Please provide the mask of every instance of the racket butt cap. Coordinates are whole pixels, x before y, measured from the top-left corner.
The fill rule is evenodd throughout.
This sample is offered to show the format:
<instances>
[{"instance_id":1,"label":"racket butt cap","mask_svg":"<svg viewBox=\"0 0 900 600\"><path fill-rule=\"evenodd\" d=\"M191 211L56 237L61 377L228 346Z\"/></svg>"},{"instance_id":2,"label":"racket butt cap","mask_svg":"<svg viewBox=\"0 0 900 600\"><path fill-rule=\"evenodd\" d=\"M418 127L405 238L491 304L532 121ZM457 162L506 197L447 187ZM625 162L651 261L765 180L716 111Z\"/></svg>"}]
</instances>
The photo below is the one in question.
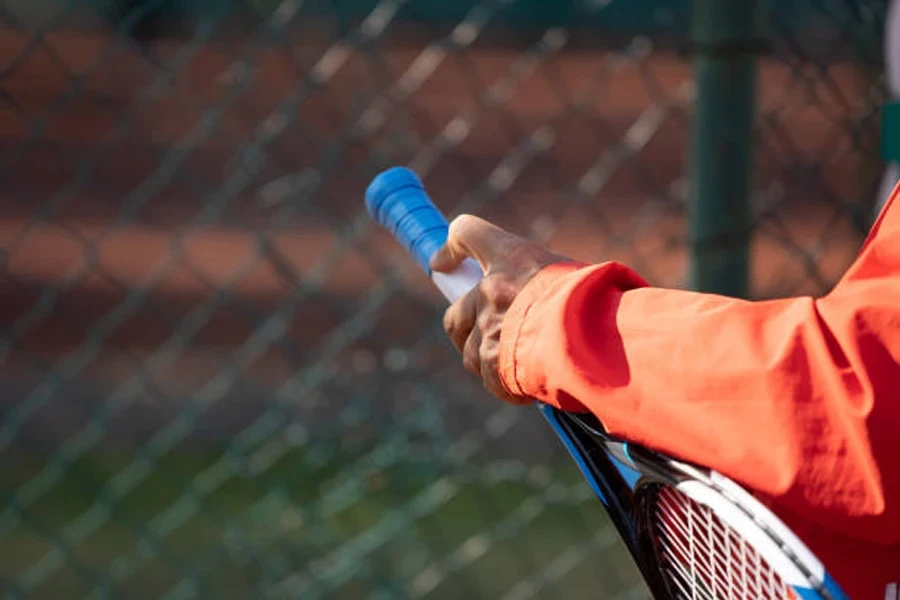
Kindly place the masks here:
<instances>
[{"instance_id":1,"label":"racket butt cap","mask_svg":"<svg viewBox=\"0 0 900 600\"><path fill-rule=\"evenodd\" d=\"M431 275L430 259L446 241L448 232L448 221L430 199L421 180L416 173L406 167L393 167L377 175L366 191L365 203L368 211L374 220L391 232L415 259L419 265L427 274Z\"/></svg>"}]
</instances>

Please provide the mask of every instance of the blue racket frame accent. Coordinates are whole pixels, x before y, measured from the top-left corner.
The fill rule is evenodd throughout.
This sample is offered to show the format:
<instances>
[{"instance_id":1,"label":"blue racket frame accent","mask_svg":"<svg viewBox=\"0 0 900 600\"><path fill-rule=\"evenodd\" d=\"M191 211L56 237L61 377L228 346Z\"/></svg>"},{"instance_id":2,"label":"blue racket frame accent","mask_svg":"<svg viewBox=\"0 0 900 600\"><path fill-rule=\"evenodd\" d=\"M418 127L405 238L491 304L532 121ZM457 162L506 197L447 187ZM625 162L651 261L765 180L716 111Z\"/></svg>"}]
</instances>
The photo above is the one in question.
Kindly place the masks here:
<instances>
[{"instance_id":1,"label":"blue racket frame accent","mask_svg":"<svg viewBox=\"0 0 900 600\"><path fill-rule=\"evenodd\" d=\"M598 481L599 474L591 470L572 438L562 423L559 416L562 412L547 404L539 403L538 407L544 417L578 466L580 470L594 492L604 505L608 505L608 500L606 499ZM625 464L613 456L609 456L610 461L624 481L633 490L642 475L631 466ZM628 451L628 445L624 444L626 455Z\"/></svg>"},{"instance_id":2,"label":"blue racket frame accent","mask_svg":"<svg viewBox=\"0 0 900 600\"><path fill-rule=\"evenodd\" d=\"M574 442L567 434L555 412L549 405L541 404L539 408L544 417L561 441L566 449L574 460L594 493L605 506L609 506L609 501L601 486L596 474L590 468L584 459L580 454Z\"/></svg>"},{"instance_id":3,"label":"blue racket frame accent","mask_svg":"<svg viewBox=\"0 0 900 600\"><path fill-rule=\"evenodd\" d=\"M823 587L833 600L850 600L830 574L826 572L824 576ZM795 586L791 586L801 600L821 600L822 596L817 590Z\"/></svg>"}]
</instances>

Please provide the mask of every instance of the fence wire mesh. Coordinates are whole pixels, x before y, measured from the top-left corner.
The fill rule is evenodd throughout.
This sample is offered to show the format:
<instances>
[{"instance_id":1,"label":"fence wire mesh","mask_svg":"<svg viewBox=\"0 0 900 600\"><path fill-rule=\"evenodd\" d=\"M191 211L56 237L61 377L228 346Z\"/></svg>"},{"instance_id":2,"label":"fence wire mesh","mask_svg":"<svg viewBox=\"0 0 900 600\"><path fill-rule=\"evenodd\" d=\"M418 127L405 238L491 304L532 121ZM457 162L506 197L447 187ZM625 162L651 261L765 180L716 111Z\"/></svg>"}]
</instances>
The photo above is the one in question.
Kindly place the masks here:
<instances>
[{"instance_id":1,"label":"fence wire mesh","mask_svg":"<svg viewBox=\"0 0 900 600\"><path fill-rule=\"evenodd\" d=\"M154 1L6 3L0 4L0 165L2 265L2 422L0 426L0 583L11 598L531 598L646 598L633 567L567 457L532 412L497 404L465 372L440 330L441 301L405 254L363 214L362 190L377 170L396 163L415 167L447 213L474 212L583 260L620 259L657 285L682 286L686 265L686 154L694 106L687 3L672 0L551 4L518 0L468 2L248 0L239 4ZM772 8L768 51L760 57L753 246L753 290L757 298L825 292L852 260L874 211L882 166L878 153L885 4L807 1Z\"/></svg>"}]
</instances>

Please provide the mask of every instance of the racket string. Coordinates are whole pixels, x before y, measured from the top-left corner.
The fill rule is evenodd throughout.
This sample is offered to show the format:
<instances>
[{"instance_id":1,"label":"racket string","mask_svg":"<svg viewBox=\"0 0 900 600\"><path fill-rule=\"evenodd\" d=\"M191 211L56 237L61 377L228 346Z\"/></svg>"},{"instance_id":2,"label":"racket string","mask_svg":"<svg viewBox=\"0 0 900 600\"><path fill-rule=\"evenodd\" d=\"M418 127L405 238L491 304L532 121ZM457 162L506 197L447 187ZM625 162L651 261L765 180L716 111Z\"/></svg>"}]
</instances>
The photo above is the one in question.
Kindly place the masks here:
<instances>
[{"instance_id":1,"label":"racket string","mask_svg":"<svg viewBox=\"0 0 900 600\"><path fill-rule=\"evenodd\" d=\"M683 519L676 519L659 520L660 526L664 528L668 534L667 541L671 542L681 557L691 557L696 571L715 584L719 580L712 576L713 566L718 565L720 570L724 568L727 572L718 574L718 578L729 582L733 587L733 572L742 562L742 557L730 550L709 556L705 555L696 551L696 544L690 549L686 548L681 540L690 540L694 538L691 528L683 526ZM707 523L707 540L718 546L722 539L726 540L726 546L738 540L736 534L725 529L720 522L704 518L703 521ZM661 502L662 508L672 514L679 515L683 508L678 507L668 498L663 498ZM694 514L694 504L686 504L690 522L697 518Z\"/></svg>"},{"instance_id":2,"label":"racket string","mask_svg":"<svg viewBox=\"0 0 900 600\"><path fill-rule=\"evenodd\" d=\"M692 500L674 488L664 486L658 489L651 511L652 531L659 554L659 564L664 578L677 598L695 600L797 600L794 592L750 545L733 529L721 521L711 509Z\"/></svg>"}]
</instances>

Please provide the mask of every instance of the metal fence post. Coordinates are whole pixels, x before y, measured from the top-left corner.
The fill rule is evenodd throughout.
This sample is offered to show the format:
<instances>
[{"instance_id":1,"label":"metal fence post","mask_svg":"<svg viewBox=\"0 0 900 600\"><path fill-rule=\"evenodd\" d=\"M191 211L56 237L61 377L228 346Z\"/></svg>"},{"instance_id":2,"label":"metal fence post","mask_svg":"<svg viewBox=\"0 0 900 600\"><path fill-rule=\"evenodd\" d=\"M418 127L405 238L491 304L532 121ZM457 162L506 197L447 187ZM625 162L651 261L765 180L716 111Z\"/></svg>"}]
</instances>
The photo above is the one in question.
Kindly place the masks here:
<instances>
[{"instance_id":1,"label":"metal fence post","mask_svg":"<svg viewBox=\"0 0 900 600\"><path fill-rule=\"evenodd\" d=\"M761 46L765 0L693 0L692 33L697 86L696 113L693 123L690 173L692 190L689 214L691 264L689 285L695 290L744 297L748 295L749 249L751 222L749 199L752 176L753 127L756 96L756 56Z\"/></svg>"}]
</instances>

